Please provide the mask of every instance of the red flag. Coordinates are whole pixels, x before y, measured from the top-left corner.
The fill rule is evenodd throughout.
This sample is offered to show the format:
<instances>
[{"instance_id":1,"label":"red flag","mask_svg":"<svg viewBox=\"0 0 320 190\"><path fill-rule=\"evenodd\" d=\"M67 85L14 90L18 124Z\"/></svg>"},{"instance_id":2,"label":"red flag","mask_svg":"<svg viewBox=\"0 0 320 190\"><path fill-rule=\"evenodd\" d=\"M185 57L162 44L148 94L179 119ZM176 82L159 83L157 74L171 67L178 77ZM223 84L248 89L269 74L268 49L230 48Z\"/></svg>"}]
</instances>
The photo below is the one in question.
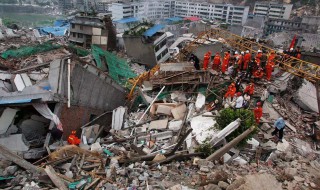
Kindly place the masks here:
<instances>
[{"instance_id":1,"label":"red flag","mask_svg":"<svg viewBox=\"0 0 320 190\"><path fill-rule=\"evenodd\" d=\"M292 40L291 44L290 45L290 50L292 47L293 49L296 41L296 35L295 35Z\"/></svg>"}]
</instances>

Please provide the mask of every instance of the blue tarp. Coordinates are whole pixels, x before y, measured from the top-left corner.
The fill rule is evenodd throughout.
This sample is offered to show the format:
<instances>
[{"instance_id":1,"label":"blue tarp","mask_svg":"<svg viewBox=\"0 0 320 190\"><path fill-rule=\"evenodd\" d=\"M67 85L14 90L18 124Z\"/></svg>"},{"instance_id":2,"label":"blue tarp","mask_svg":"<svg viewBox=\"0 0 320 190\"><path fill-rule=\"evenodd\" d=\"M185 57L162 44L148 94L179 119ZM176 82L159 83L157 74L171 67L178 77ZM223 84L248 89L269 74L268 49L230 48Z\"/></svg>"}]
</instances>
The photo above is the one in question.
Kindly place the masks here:
<instances>
[{"instance_id":1,"label":"blue tarp","mask_svg":"<svg viewBox=\"0 0 320 190\"><path fill-rule=\"evenodd\" d=\"M65 35L65 33L68 29L70 27L41 27L43 28L39 28L38 30L41 35L49 35L50 33L54 35L55 36L61 36Z\"/></svg>"},{"instance_id":2,"label":"blue tarp","mask_svg":"<svg viewBox=\"0 0 320 190\"><path fill-rule=\"evenodd\" d=\"M166 21L171 22L176 22L184 20L180 17L172 17L170 18L165 19Z\"/></svg>"},{"instance_id":3,"label":"blue tarp","mask_svg":"<svg viewBox=\"0 0 320 190\"><path fill-rule=\"evenodd\" d=\"M31 99L21 99L19 100L0 100L0 105L7 104L14 104L25 103L29 103L33 100Z\"/></svg>"},{"instance_id":4,"label":"blue tarp","mask_svg":"<svg viewBox=\"0 0 320 190\"><path fill-rule=\"evenodd\" d=\"M146 36L151 37L152 36L159 31L165 27L164 25L160 24L156 25L155 25L151 28L146 31L143 35Z\"/></svg>"},{"instance_id":5,"label":"blue tarp","mask_svg":"<svg viewBox=\"0 0 320 190\"><path fill-rule=\"evenodd\" d=\"M69 27L70 23L68 20L56 20L54 23L54 27Z\"/></svg>"},{"instance_id":6,"label":"blue tarp","mask_svg":"<svg viewBox=\"0 0 320 190\"><path fill-rule=\"evenodd\" d=\"M133 17L129 17L131 18L125 18L120 20L114 21L117 23L126 24L124 23L138 22L139 20L140 19Z\"/></svg>"}]
</instances>

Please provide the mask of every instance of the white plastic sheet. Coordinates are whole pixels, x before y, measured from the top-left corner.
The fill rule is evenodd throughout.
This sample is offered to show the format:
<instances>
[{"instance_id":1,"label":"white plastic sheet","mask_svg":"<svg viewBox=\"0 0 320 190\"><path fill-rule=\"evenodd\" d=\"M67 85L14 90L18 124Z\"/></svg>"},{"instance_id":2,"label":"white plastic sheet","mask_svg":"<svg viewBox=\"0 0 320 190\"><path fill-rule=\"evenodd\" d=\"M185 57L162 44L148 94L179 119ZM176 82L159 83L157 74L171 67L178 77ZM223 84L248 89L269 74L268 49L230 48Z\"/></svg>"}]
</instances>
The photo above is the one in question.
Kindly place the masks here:
<instances>
[{"instance_id":1,"label":"white plastic sheet","mask_svg":"<svg viewBox=\"0 0 320 190\"><path fill-rule=\"evenodd\" d=\"M59 130L63 131L62 124L60 121L60 120L57 115L56 115L51 111L46 103L34 103L32 104L35 109L44 117L53 121L56 125Z\"/></svg>"}]
</instances>

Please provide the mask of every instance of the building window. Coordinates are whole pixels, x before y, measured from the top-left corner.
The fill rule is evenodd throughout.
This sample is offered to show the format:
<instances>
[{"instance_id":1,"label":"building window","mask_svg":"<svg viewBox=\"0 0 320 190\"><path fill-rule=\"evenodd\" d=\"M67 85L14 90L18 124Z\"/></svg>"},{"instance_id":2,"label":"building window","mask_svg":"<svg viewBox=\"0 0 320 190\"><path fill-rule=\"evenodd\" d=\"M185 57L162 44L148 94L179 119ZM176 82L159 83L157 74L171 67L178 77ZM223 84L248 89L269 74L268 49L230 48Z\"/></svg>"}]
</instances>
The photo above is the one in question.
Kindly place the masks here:
<instances>
[{"instance_id":1,"label":"building window","mask_svg":"<svg viewBox=\"0 0 320 190\"><path fill-rule=\"evenodd\" d=\"M72 33L72 36L75 37L76 37L76 33Z\"/></svg>"},{"instance_id":2,"label":"building window","mask_svg":"<svg viewBox=\"0 0 320 190\"><path fill-rule=\"evenodd\" d=\"M75 28L75 24L72 24L72 28Z\"/></svg>"},{"instance_id":3,"label":"building window","mask_svg":"<svg viewBox=\"0 0 320 190\"><path fill-rule=\"evenodd\" d=\"M83 26L81 24L80 26L80 30L83 30Z\"/></svg>"},{"instance_id":4,"label":"building window","mask_svg":"<svg viewBox=\"0 0 320 190\"><path fill-rule=\"evenodd\" d=\"M83 38L83 34L78 33L78 38Z\"/></svg>"}]
</instances>

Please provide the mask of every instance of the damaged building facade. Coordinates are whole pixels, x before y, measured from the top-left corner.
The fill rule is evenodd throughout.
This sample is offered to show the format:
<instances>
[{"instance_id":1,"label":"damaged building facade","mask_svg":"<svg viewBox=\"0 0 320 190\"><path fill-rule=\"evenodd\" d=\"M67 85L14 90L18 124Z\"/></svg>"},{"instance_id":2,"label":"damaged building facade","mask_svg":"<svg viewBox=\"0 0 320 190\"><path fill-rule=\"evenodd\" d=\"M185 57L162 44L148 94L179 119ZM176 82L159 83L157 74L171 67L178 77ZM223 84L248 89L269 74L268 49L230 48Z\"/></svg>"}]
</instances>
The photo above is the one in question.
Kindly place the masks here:
<instances>
[{"instance_id":1,"label":"damaged building facade","mask_svg":"<svg viewBox=\"0 0 320 190\"><path fill-rule=\"evenodd\" d=\"M65 139L73 130L77 130L83 125L104 112L112 110L125 102L126 91L123 87L114 82L110 77L95 67L89 64L83 64L79 60L69 57L67 58L57 59L49 63L45 63L15 71L14 74L1 74L1 79L4 85L2 86L0 99L1 109L1 115L0 119L1 127L1 135L5 135L0 140L0 145L5 145L12 141L16 142L16 144L12 144L12 148L18 152L23 153L25 158L39 158L46 150L42 148L45 141L49 147L51 134L49 131L56 127L63 129Z\"/></svg>"}]
</instances>

